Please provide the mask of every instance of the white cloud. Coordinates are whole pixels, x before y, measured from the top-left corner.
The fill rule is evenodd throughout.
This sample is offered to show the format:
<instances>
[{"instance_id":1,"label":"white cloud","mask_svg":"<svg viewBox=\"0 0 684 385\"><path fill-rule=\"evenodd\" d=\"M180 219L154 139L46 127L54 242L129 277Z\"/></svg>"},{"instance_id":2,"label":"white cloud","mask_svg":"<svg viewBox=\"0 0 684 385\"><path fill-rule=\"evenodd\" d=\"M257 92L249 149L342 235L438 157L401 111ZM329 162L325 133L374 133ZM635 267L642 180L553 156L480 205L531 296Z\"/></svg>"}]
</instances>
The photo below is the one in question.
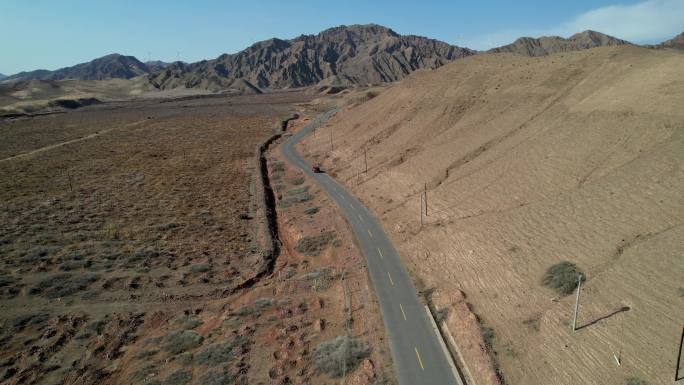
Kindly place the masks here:
<instances>
[{"instance_id":1,"label":"white cloud","mask_svg":"<svg viewBox=\"0 0 684 385\"><path fill-rule=\"evenodd\" d=\"M470 39L466 39L458 44L473 48L483 50L513 42L517 38L523 36L531 36L535 37L556 35L566 37L578 32L590 29L594 30L636 43L653 43L668 39L684 31L684 0L650 0L630 5L611 5L587 11L556 27L544 29L514 30L501 31Z\"/></svg>"}]
</instances>

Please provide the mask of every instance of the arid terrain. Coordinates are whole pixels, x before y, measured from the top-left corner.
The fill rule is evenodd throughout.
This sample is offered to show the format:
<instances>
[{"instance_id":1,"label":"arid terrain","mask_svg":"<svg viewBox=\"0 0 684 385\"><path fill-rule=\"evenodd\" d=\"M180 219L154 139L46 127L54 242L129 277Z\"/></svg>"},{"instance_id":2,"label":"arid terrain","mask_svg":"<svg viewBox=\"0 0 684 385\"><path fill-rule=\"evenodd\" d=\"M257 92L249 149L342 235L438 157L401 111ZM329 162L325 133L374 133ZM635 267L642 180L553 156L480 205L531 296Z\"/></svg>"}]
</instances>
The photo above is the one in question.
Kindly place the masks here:
<instances>
[{"instance_id":1,"label":"arid terrain","mask_svg":"<svg viewBox=\"0 0 684 385\"><path fill-rule=\"evenodd\" d=\"M73 111L0 120L0 203L0 381L4 384L331 384L343 376L348 384L383 384L392 377L381 321L369 290L363 262L350 237L346 224L337 218L333 207L315 187L280 161L277 149L268 150L267 164L277 198L280 250L271 266L264 259L255 196L256 145L269 137L281 120L295 111L317 113L306 104L313 96L298 92L281 92L268 95L163 99L113 102L83 107ZM309 118L291 122L294 127Z\"/></svg>"},{"instance_id":2,"label":"arid terrain","mask_svg":"<svg viewBox=\"0 0 684 385\"><path fill-rule=\"evenodd\" d=\"M509 54L481 54L461 59L432 71L420 71L381 91L367 102L346 107L302 144L301 150L344 183L377 215L412 273L416 286L432 293L432 303L440 309L465 358L467 375L480 385L504 382L511 384L664 384L672 381L684 313L684 270L682 251L684 240L684 109L684 54L676 51L660 51L622 45L532 58ZM576 332L571 331L575 283L581 271L584 280ZM422 205L427 191L427 215Z\"/></svg>"}]
</instances>

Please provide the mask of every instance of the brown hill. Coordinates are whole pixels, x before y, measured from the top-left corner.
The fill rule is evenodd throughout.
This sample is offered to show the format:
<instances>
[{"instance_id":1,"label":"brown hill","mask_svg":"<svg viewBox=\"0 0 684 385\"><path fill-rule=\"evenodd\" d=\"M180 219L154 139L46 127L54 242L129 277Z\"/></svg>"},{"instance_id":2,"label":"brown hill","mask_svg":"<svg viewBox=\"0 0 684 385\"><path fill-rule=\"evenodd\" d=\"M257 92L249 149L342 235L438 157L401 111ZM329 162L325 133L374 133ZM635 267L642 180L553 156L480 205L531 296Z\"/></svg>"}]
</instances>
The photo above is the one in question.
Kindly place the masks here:
<instances>
[{"instance_id":1,"label":"brown hill","mask_svg":"<svg viewBox=\"0 0 684 385\"><path fill-rule=\"evenodd\" d=\"M418 72L357 107L343 111L304 143L303 149L358 195L379 218L418 283L454 299L458 290L464 291L474 310L487 325L501 370L508 384L588 384L623 385L628 377L638 377L653 385L672 382L676 349L684 313L684 265L681 253L684 242L684 109L684 55L676 51L656 51L634 46L618 46L533 58L510 54L482 54L458 60L433 71ZM586 274L577 332L571 332L573 296L562 296L541 284L548 267L565 260L575 263ZM427 184L429 208L425 224L420 226L420 195ZM368 157L368 174L364 173L364 151ZM335 150L330 152L331 130ZM613 354L622 358L617 367ZM467 323L456 323L453 332Z\"/></svg>"},{"instance_id":2,"label":"brown hill","mask_svg":"<svg viewBox=\"0 0 684 385\"><path fill-rule=\"evenodd\" d=\"M261 89L309 86L331 77L346 84L366 84L396 81L420 68L436 68L454 59L474 54L474 51L450 45L439 41L417 36L402 36L385 27L372 25L362 25L342 26L326 30L316 35L303 35L290 40L272 39L260 42L238 53L221 55L217 59L185 65L171 66L157 73L149 75L149 81L154 87L162 89L180 87L223 88L240 79Z\"/></svg>"},{"instance_id":3,"label":"brown hill","mask_svg":"<svg viewBox=\"0 0 684 385\"><path fill-rule=\"evenodd\" d=\"M573 35L567 39L557 36L535 38L527 37L521 37L511 44L489 50L490 53L495 53L508 52L526 56L542 56L555 53L573 51L603 46L613 46L629 44L629 42L598 32L588 30Z\"/></svg>"},{"instance_id":4,"label":"brown hill","mask_svg":"<svg viewBox=\"0 0 684 385\"><path fill-rule=\"evenodd\" d=\"M116 78L121 78L128 79L148 73L150 70L146 64L141 62L132 56L126 56L118 54L111 54L93 60L87 63L82 63L74 66L62 68L54 71L42 70L23 72L4 78L3 81L54 80L74 79L79 80L100 80Z\"/></svg>"},{"instance_id":5,"label":"brown hill","mask_svg":"<svg viewBox=\"0 0 684 385\"><path fill-rule=\"evenodd\" d=\"M673 38L656 45L650 46L651 48L662 49L675 49L684 50L684 31Z\"/></svg>"}]
</instances>

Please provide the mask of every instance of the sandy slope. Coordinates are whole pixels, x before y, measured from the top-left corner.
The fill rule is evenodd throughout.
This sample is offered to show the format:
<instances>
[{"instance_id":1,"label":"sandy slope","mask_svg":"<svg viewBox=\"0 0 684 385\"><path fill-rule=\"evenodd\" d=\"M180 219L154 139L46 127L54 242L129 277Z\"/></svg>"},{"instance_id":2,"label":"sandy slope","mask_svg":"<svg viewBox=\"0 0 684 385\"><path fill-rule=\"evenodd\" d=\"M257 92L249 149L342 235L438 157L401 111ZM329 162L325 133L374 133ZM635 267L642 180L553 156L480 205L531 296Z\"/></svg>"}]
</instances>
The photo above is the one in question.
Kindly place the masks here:
<instances>
[{"instance_id":1,"label":"sandy slope","mask_svg":"<svg viewBox=\"0 0 684 385\"><path fill-rule=\"evenodd\" d=\"M659 52L636 47L610 47L530 59L506 54L479 55L460 60L434 71L419 72L358 107L342 112L307 142L306 148L362 198L381 219L416 278L444 292L464 290L478 315L496 332L494 344L502 371L509 384L621 384L632 375L656 384L671 382L684 312L684 255L684 200L684 55L676 52ZM580 316L580 325L596 322L572 334L569 326L573 297L560 297L540 285L541 276L550 265L563 260L573 261L588 274ZM430 212L427 224L420 230L418 214L423 183L428 183ZM369 174L357 174L364 166L364 148L368 151ZM621 351L623 364L618 368L611 355ZM632 309L602 319L625 305ZM333 131L334 151L330 157L330 131Z\"/></svg>"}]
</instances>

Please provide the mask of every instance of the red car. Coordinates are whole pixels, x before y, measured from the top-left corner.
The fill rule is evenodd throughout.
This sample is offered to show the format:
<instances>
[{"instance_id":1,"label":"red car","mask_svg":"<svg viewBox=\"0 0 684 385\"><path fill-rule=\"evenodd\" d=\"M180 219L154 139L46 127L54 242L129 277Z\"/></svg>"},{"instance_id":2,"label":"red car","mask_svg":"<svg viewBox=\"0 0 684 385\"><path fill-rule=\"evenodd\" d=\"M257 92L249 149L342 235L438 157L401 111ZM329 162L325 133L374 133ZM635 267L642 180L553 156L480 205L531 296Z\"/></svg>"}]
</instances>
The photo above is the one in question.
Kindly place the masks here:
<instances>
[{"instance_id":1,"label":"red car","mask_svg":"<svg viewBox=\"0 0 684 385\"><path fill-rule=\"evenodd\" d=\"M320 173L322 172L320 166L316 165L312 165L311 169L313 173Z\"/></svg>"}]
</instances>

